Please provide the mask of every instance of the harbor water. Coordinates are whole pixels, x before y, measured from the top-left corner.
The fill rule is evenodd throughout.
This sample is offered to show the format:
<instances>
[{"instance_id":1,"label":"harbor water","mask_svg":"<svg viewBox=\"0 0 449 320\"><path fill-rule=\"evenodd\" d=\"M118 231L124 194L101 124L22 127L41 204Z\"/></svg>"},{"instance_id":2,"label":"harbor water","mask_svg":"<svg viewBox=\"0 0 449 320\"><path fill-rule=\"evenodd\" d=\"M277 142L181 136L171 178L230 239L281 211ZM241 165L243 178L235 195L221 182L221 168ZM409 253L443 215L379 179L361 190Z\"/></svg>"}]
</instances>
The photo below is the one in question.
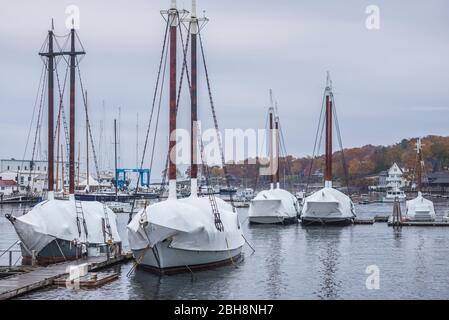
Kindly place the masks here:
<instances>
[{"instance_id":1,"label":"harbor water","mask_svg":"<svg viewBox=\"0 0 449 320\"><path fill-rule=\"evenodd\" d=\"M276 226L248 225L247 209L238 209L247 240L255 249L254 254L249 246L245 246L242 262L212 270L161 277L139 270L127 276L133 266L132 262L111 267L120 274L119 279L96 289L70 289L63 287L50 287L19 297L19 299L119 299L123 300L144 299L449 299L449 227L404 227L400 230L395 230L384 222L371 225L356 225L344 227L304 227L300 225ZM5 249L15 241L17 237L10 223L3 216L7 213L22 214L27 211L27 207L5 205L0 208L0 249ZM386 215L392 212L392 204L368 204L355 206L359 217L373 217L377 215ZM126 225L129 214L119 213L118 218L121 237L127 248ZM440 216L448 210L448 202L435 202L436 212ZM373 276L378 277L378 288L369 284ZM0 257L0 265L7 264L7 256Z\"/></svg>"}]
</instances>

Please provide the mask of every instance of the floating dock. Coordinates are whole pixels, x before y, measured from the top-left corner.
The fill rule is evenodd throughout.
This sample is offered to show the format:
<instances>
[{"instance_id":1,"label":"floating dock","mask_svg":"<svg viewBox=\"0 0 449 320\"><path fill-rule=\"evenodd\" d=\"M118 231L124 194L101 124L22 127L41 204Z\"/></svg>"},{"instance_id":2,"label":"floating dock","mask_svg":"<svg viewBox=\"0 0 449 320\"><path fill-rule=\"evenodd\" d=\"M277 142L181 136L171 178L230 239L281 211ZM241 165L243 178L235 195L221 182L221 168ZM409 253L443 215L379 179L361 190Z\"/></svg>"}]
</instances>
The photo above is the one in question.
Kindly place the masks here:
<instances>
[{"instance_id":1,"label":"floating dock","mask_svg":"<svg viewBox=\"0 0 449 320\"><path fill-rule=\"evenodd\" d=\"M430 226L435 227L449 227L449 222L439 221L430 222L426 222L422 221L423 222L415 221L403 221L398 224L388 223L388 226L418 226L422 227L426 226L426 227Z\"/></svg>"},{"instance_id":2,"label":"floating dock","mask_svg":"<svg viewBox=\"0 0 449 320\"><path fill-rule=\"evenodd\" d=\"M363 225L370 225L374 224L375 220L374 218L355 218L354 220L354 224Z\"/></svg>"},{"instance_id":3,"label":"floating dock","mask_svg":"<svg viewBox=\"0 0 449 320\"><path fill-rule=\"evenodd\" d=\"M92 257L75 261L71 261L52 265L45 267L35 267L32 271L18 274L7 277L0 280L0 300L10 299L53 284L55 280L69 274L68 273L67 268L69 267L88 263L88 270L93 271L132 259L132 253L126 253L114 258L110 258L109 260L105 257Z\"/></svg>"}]
</instances>

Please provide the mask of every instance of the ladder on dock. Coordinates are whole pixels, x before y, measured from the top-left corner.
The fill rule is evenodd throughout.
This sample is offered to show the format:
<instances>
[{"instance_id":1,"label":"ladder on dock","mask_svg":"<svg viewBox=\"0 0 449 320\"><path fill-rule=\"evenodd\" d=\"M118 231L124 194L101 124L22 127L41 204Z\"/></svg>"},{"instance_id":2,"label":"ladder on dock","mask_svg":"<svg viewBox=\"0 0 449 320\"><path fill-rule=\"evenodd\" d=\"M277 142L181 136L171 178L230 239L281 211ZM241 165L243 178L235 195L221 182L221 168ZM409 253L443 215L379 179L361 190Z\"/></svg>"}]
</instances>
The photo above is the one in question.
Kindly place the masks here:
<instances>
[{"instance_id":1,"label":"ladder on dock","mask_svg":"<svg viewBox=\"0 0 449 320\"><path fill-rule=\"evenodd\" d=\"M78 229L79 237L81 238L82 231L81 226L82 223L85 235L86 240L87 240L88 234L87 224L86 223L82 205L82 202L78 200L75 200L76 214L76 220Z\"/></svg>"}]
</instances>

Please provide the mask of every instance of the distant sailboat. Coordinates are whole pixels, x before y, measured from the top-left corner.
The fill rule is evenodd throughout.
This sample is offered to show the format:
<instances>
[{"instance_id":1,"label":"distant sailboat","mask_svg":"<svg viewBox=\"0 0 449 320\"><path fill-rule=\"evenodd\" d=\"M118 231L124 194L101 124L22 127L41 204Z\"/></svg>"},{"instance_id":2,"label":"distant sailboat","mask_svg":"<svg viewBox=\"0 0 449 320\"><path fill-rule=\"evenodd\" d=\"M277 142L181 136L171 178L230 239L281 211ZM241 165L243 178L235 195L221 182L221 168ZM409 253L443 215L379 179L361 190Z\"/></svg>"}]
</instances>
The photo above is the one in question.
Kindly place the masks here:
<instances>
[{"instance_id":1,"label":"distant sailboat","mask_svg":"<svg viewBox=\"0 0 449 320\"><path fill-rule=\"evenodd\" d=\"M270 96L271 104L269 111L270 158L271 180L270 189L259 192L253 200L251 200L248 214L250 223L264 224L279 224L294 223L298 222L299 210L299 204L297 198L289 192L280 188L279 175L279 119L275 112L273 104L272 93L270 89ZM274 119L274 128L273 126Z\"/></svg>"},{"instance_id":2,"label":"distant sailboat","mask_svg":"<svg viewBox=\"0 0 449 320\"><path fill-rule=\"evenodd\" d=\"M137 264L143 268L161 274L172 273L212 267L233 262L240 256L244 242L243 234L237 214L229 204L211 194L205 197L198 197L197 192L197 162L196 158L198 141L197 114L197 73L196 52L197 38L200 30L196 13L196 0L192 4L191 21L191 53L192 57L191 74L191 193L190 197L177 200L176 187L176 163L174 158L169 160L169 195L167 200L149 206L138 212L128 225L128 235L130 246ZM164 13L168 14L170 53L170 120L169 124L170 132L175 132L177 108L176 97L176 38L180 12L176 7L176 1L172 0L170 9ZM176 145L174 140L170 140L169 150L171 154L176 154Z\"/></svg>"},{"instance_id":3,"label":"distant sailboat","mask_svg":"<svg viewBox=\"0 0 449 320\"><path fill-rule=\"evenodd\" d=\"M326 127L325 134L325 163L324 188L316 192L304 199L301 215L301 220L303 224L352 224L356 215L354 205L351 199L343 193L333 188L332 183L332 129L334 102L332 83L328 72L327 79L327 83L324 95L325 97L325 123Z\"/></svg>"},{"instance_id":4,"label":"distant sailboat","mask_svg":"<svg viewBox=\"0 0 449 320\"><path fill-rule=\"evenodd\" d=\"M422 170L423 166L422 153L422 142L419 137L416 144L417 156L417 189L418 193L417 197L413 199L406 202L406 211L405 220L412 221L434 221L436 216L433 202L429 200L424 198L422 194Z\"/></svg>"},{"instance_id":5,"label":"distant sailboat","mask_svg":"<svg viewBox=\"0 0 449 320\"><path fill-rule=\"evenodd\" d=\"M48 52L40 54L48 59L47 67L48 73L48 199L38 204L23 216L17 217L8 214L7 217L13 225L21 242L21 250L24 263L36 262L40 264L49 264L69 260L73 260L88 256L108 255L113 252L118 253L121 249L121 241L117 231L116 216L109 208L98 202L82 202L75 200L75 163L74 159L75 151L75 83L77 56L85 53L75 51L75 43L76 33L73 27L70 33L71 47L70 52L53 52L54 32L50 29L48 39ZM54 195L54 179L53 175L54 167L54 118L54 74L56 70L54 63L54 58L61 55L70 55L70 61L70 159L69 185L70 200L55 200ZM59 107L63 107L61 99Z\"/></svg>"}]
</instances>

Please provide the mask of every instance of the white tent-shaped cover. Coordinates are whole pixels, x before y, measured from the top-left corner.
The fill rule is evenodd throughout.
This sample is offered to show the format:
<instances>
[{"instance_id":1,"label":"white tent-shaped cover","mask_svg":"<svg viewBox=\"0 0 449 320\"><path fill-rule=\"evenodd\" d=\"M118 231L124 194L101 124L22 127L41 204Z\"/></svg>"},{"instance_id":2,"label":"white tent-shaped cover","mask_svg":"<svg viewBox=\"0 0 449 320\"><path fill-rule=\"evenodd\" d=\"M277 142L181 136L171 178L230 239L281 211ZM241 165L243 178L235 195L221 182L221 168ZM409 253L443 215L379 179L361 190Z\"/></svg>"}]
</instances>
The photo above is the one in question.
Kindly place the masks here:
<instances>
[{"instance_id":1,"label":"white tent-shaped cover","mask_svg":"<svg viewBox=\"0 0 449 320\"><path fill-rule=\"evenodd\" d=\"M130 246L132 250L139 250L154 246L158 243L170 238L171 242L170 247L177 249L196 251L220 251L233 250L242 247L244 244L243 232L236 212L233 212L232 207L221 199L216 198L216 201L220 215L221 220L224 227L224 232L218 231L216 227L210 201L208 197L197 197L196 196L183 199L171 199L151 205L137 213L128 226L128 237Z\"/></svg>"},{"instance_id":2,"label":"white tent-shaped cover","mask_svg":"<svg viewBox=\"0 0 449 320\"><path fill-rule=\"evenodd\" d=\"M413 199L406 202L406 220L427 221L434 221L436 216L433 202L423 197L421 192L419 192L417 198Z\"/></svg>"},{"instance_id":3,"label":"white tent-shaped cover","mask_svg":"<svg viewBox=\"0 0 449 320\"><path fill-rule=\"evenodd\" d=\"M100 186L100 183L95 179L91 176L89 174L89 185L88 183L87 178L78 184L83 187L88 185L91 187L96 187Z\"/></svg>"},{"instance_id":4,"label":"white tent-shaped cover","mask_svg":"<svg viewBox=\"0 0 449 320\"><path fill-rule=\"evenodd\" d=\"M303 205L301 217L307 219L307 218L326 219L335 219L335 220L355 217L355 212L353 203L349 197L343 193L331 187L325 187L306 198Z\"/></svg>"},{"instance_id":5,"label":"white tent-shaped cover","mask_svg":"<svg viewBox=\"0 0 449 320\"><path fill-rule=\"evenodd\" d=\"M270 216L274 217L295 218L298 214L298 210L299 206L297 198L287 191L283 189L279 188L272 188L274 189L264 190L258 193L257 195L251 202L249 210L249 217L266 217Z\"/></svg>"},{"instance_id":6,"label":"white tent-shaped cover","mask_svg":"<svg viewBox=\"0 0 449 320\"><path fill-rule=\"evenodd\" d=\"M30 211L26 214L15 219L14 226L18 234L20 239L29 251L34 250L38 253L51 242L56 239L60 239L69 241L86 242L90 244L104 244L104 239L102 223L102 218L104 218L104 208L102 204L98 202L81 202L88 233L87 239L86 237L83 226L81 221L81 237L80 239L76 219L77 217L75 204L75 200L47 200L38 204ZM121 242L117 229L116 218L115 214L110 208L106 208L114 242Z\"/></svg>"}]
</instances>

